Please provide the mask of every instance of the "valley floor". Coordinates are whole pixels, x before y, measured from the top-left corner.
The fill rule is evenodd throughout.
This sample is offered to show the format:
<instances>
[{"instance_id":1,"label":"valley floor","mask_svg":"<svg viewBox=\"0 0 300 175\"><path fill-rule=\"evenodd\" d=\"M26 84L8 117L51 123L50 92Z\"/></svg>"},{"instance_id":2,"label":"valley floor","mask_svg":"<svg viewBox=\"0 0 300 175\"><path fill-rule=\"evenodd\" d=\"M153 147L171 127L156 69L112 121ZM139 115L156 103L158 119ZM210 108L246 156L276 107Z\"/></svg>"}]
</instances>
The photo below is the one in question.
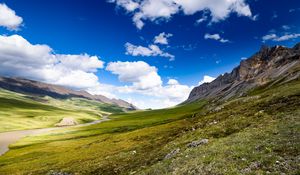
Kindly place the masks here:
<instances>
[{"instance_id":1,"label":"valley floor","mask_svg":"<svg viewBox=\"0 0 300 175\"><path fill-rule=\"evenodd\" d=\"M74 174L214 174L300 174L300 165L300 80L281 85L276 85L271 88L255 89L245 96L223 102L199 101L191 104L187 104L168 109L126 113L111 115L109 121L89 126L74 128L69 128L33 137L27 137L10 146L10 151L0 157L0 174L55 174L59 173Z\"/></svg>"},{"instance_id":2,"label":"valley floor","mask_svg":"<svg viewBox=\"0 0 300 175\"><path fill-rule=\"evenodd\" d=\"M49 132L52 131L66 128L71 127L78 127L87 126L100 123L106 121L110 120L107 115L103 115L102 119L94 121L87 123L77 125L73 126L56 127L48 128L36 129L26 130L12 131L8 132L4 132L0 133L0 156L9 150L9 145L14 143L21 139L21 138L31 136Z\"/></svg>"}]
</instances>

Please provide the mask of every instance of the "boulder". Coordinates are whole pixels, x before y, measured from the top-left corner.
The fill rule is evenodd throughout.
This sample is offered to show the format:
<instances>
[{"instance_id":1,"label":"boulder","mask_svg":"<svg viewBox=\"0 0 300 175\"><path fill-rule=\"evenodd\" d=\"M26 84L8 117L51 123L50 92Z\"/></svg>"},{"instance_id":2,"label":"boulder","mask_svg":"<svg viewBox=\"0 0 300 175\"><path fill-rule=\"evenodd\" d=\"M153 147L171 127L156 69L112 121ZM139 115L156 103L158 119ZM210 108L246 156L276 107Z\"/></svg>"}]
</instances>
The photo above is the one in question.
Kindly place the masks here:
<instances>
[{"instance_id":1,"label":"boulder","mask_svg":"<svg viewBox=\"0 0 300 175\"><path fill-rule=\"evenodd\" d=\"M187 143L187 147L192 148L193 147L197 147L201 145L207 144L208 143L208 139L199 139L201 140L194 141L188 144Z\"/></svg>"},{"instance_id":2,"label":"boulder","mask_svg":"<svg viewBox=\"0 0 300 175\"><path fill-rule=\"evenodd\" d=\"M176 155L178 152L179 154L180 149L178 148L174 150L167 154L164 159L169 159Z\"/></svg>"}]
</instances>

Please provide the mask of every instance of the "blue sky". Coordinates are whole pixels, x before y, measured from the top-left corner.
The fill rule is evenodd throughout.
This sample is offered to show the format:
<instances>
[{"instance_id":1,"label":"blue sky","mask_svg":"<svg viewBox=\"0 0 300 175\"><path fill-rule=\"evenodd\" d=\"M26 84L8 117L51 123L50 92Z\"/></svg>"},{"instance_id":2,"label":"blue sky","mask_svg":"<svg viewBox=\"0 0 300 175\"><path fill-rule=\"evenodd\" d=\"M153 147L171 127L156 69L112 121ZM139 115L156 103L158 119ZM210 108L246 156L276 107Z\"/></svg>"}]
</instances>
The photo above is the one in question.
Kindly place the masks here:
<instances>
[{"instance_id":1,"label":"blue sky","mask_svg":"<svg viewBox=\"0 0 300 175\"><path fill-rule=\"evenodd\" d=\"M262 44L291 46L300 41L300 2L296 0L283 1L255 0L210 1L206 0L108 0L25 0L0 0L1 5L0 12L4 17L0 18L0 30L2 49L0 45L0 58L2 62L0 74L7 76L18 76L61 85L76 89L83 89L95 94L101 94L130 101L141 108L158 108L172 106L184 100L193 86L197 86L206 75L206 81L211 81L213 77L228 71L238 65L242 58L249 57L259 49ZM11 63L23 63L17 66ZM23 43L19 45L15 43Z\"/></svg>"}]
</instances>

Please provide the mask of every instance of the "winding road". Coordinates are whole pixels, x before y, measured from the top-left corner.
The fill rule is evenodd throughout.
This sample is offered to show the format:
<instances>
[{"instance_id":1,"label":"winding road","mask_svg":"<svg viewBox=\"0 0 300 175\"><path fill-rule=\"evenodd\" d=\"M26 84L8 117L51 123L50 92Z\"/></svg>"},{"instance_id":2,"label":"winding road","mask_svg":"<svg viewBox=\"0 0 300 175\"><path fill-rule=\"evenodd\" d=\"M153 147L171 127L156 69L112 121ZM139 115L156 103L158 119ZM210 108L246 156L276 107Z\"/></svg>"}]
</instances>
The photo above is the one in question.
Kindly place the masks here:
<instances>
[{"instance_id":1,"label":"winding road","mask_svg":"<svg viewBox=\"0 0 300 175\"><path fill-rule=\"evenodd\" d=\"M81 124L73 126L58 127L48 128L37 129L25 130L13 131L0 133L0 156L7 152L9 149L9 145L16 142L22 138L28 136L30 136L45 133L51 131L69 127L78 127L87 126L99 123L110 120L108 117L108 115L104 116L103 115L102 119L98 120L88 123Z\"/></svg>"}]
</instances>

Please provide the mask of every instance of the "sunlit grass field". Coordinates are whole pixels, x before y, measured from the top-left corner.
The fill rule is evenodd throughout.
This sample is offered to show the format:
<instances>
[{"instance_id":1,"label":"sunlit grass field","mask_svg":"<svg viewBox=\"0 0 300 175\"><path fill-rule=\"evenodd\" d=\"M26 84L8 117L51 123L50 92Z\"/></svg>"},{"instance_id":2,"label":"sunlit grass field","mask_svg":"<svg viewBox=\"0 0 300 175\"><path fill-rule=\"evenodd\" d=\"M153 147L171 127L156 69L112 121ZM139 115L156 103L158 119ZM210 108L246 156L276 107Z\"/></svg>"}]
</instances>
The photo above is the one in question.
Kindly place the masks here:
<instances>
[{"instance_id":1,"label":"sunlit grass field","mask_svg":"<svg viewBox=\"0 0 300 175\"><path fill-rule=\"evenodd\" d=\"M300 152L300 109L300 80L282 85L274 85L268 88L252 90L248 95L223 102L200 101L167 109L114 114L110 116L111 120L103 123L77 128L69 128L38 136L24 138L10 147L10 151L0 157L0 174L44 174L58 172L77 174L214 174L278 174L282 173L291 174L299 174ZM189 142L205 138L209 140L207 144L193 148L186 147ZM167 154L179 147L180 151L170 159L163 159Z\"/></svg>"},{"instance_id":2,"label":"sunlit grass field","mask_svg":"<svg viewBox=\"0 0 300 175\"><path fill-rule=\"evenodd\" d=\"M75 119L79 123L84 123L100 119L102 115L114 112L122 112L122 109L116 106L105 104L100 103L95 101L78 98L64 99L56 99L49 97L40 97L20 94L5 90L0 89L0 132L38 128L53 127L57 123L64 117L71 117Z\"/></svg>"}]
</instances>

